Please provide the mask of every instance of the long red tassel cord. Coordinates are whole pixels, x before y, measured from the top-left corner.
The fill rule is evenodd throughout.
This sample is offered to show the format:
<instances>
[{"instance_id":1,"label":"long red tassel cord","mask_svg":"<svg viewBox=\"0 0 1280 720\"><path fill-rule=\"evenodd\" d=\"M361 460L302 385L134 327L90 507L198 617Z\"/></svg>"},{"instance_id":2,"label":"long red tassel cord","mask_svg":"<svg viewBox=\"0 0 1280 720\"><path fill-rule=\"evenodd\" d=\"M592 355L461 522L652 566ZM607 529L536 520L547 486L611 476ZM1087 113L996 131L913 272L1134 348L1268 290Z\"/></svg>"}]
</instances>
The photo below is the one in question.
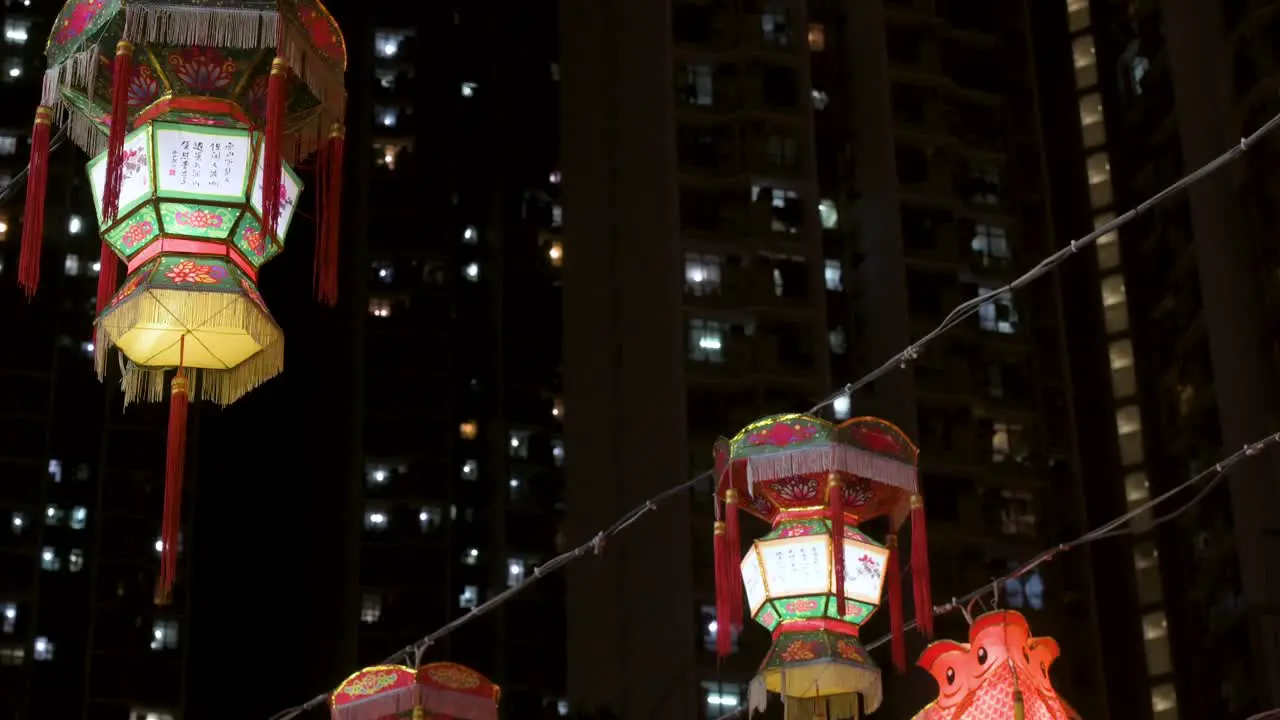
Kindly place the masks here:
<instances>
[{"instance_id":1,"label":"long red tassel cord","mask_svg":"<svg viewBox=\"0 0 1280 720\"><path fill-rule=\"evenodd\" d=\"M886 568L886 582L888 589L889 616L891 629L891 646L893 663L897 672L905 672L907 668L905 636L905 626L902 597L902 583L898 543L896 534L889 534L886 539L886 546L889 552Z\"/></svg>"},{"instance_id":2,"label":"long red tassel cord","mask_svg":"<svg viewBox=\"0 0 1280 720\"><path fill-rule=\"evenodd\" d=\"M717 632L716 637L716 659L723 659L732 653L732 624L729 599L733 586L731 576L732 566L726 541L726 527L724 522L717 519L713 527L713 544L716 597L715 607Z\"/></svg>"},{"instance_id":3,"label":"long red tassel cord","mask_svg":"<svg viewBox=\"0 0 1280 720\"><path fill-rule=\"evenodd\" d=\"M19 265L18 281L28 298L33 296L39 284L46 192L47 187L52 113L51 107L41 106L36 110L31 139L31 148L28 170Z\"/></svg>"},{"instance_id":4,"label":"long red tassel cord","mask_svg":"<svg viewBox=\"0 0 1280 720\"><path fill-rule=\"evenodd\" d=\"M741 574L737 570L733 561L741 550L741 536L739 512L738 492L731 488L725 492L726 514L725 524L726 528L725 539L726 551L729 562L726 571L729 628L720 627L719 632L740 632L743 628L744 619L743 604L743 593Z\"/></svg>"},{"instance_id":5,"label":"long red tassel cord","mask_svg":"<svg viewBox=\"0 0 1280 720\"><path fill-rule=\"evenodd\" d=\"M172 601L172 589L176 580L177 563L180 542L181 510L186 453L187 420L189 399L189 384L180 360L180 365L171 385L166 464L165 492L161 543L161 568L155 603L162 606L167 605ZM185 337L179 341L185 343Z\"/></svg>"},{"instance_id":6,"label":"long red tassel cord","mask_svg":"<svg viewBox=\"0 0 1280 720\"><path fill-rule=\"evenodd\" d=\"M108 137L105 181L102 202L103 223L110 223L118 217L119 203L123 180L124 142L129 129L128 112L128 92L133 69L134 46L129 41L121 39L117 44L113 67L111 110L111 122Z\"/></svg>"},{"instance_id":7,"label":"long red tassel cord","mask_svg":"<svg viewBox=\"0 0 1280 720\"><path fill-rule=\"evenodd\" d=\"M925 510L922 497L918 495L912 495L910 501L912 526L911 549L911 569L912 573L917 626L926 637L933 637L934 624Z\"/></svg>"},{"instance_id":8,"label":"long red tassel cord","mask_svg":"<svg viewBox=\"0 0 1280 720\"><path fill-rule=\"evenodd\" d=\"M338 290L339 241L341 229L341 202L345 145L345 128L339 123L334 123L327 141L321 148L317 164L318 193L317 198L319 223L313 280L317 299L330 306L336 305Z\"/></svg>"},{"instance_id":9,"label":"long red tassel cord","mask_svg":"<svg viewBox=\"0 0 1280 720\"><path fill-rule=\"evenodd\" d=\"M845 524L843 483L838 473L828 474L827 493L832 525L832 561L834 570L836 606L842 618L846 613L846 596L845 579L846 575L844 534Z\"/></svg>"},{"instance_id":10,"label":"long red tassel cord","mask_svg":"<svg viewBox=\"0 0 1280 720\"><path fill-rule=\"evenodd\" d=\"M268 84L267 111L263 145L263 195L262 202L264 233L269 240L275 241L281 208L283 131L285 106L284 90L287 70L287 63L282 57L273 58Z\"/></svg>"},{"instance_id":11,"label":"long red tassel cord","mask_svg":"<svg viewBox=\"0 0 1280 720\"><path fill-rule=\"evenodd\" d=\"M98 281L97 290L97 314L101 315L106 308L111 299L118 281L119 262L114 252L108 243L102 242L100 252Z\"/></svg>"}]
</instances>

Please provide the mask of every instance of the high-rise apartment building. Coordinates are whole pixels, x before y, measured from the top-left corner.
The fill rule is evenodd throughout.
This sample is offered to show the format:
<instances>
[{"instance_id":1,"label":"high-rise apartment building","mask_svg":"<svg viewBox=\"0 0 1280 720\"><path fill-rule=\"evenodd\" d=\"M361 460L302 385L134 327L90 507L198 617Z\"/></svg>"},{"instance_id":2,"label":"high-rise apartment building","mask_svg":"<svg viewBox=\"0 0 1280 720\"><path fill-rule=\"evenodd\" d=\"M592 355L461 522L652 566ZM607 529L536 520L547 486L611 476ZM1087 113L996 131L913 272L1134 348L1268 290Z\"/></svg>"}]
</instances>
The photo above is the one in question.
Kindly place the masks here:
<instances>
[{"instance_id":1,"label":"high-rise apartment building","mask_svg":"<svg viewBox=\"0 0 1280 720\"><path fill-rule=\"evenodd\" d=\"M1070 358L1091 522L1098 523L1173 488L1235 450L1275 431L1280 400L1270 371L1280 359L1273 315L1278 264L1271 236L1276 139L1269 138L1235 163L1100 240L1096 250L1064 272L1065 297L1072 313ZM1034 30L1040 54L1046 129L1060 140L1050 150L1056 215L1062 235L1080 235L1140 203L1238 143L1280 111L1273 85L1278 59L1270 40L1277 24L1276 5L1264 2L1203 3L1181 0L1122 3L1077 1L1037 6ZM1099 621L1108 646L1103 665L1113 713L1164 720L1186 717L1244 718L1280 703L1280 635L1277 624L1275 459L1267 453L1246 460L1175 521L1155 522L1201 490L1192 490L1158 512L1138 515L1120 552L1094 554L1095 576L1114 579L1098 592Z\"/></svg>"},{"instance_id":2,"label":"high-rise apartment building","mask_svg":"<svg viewBox=\"0 0 1280 720\"><path fill-rule=\"evenodd\" d=\"M831 390L879 364L941 321L950 308L1011 280L1053 249L1044 151L1025 4L912 1L567 2L561 4L565 202L565 310L569 525L575 540L585 540L610 518L709 465L711 442L762 415L806 409ZM917 361L825 411L836 419L872 413L894 421L919 440L938 602L990 582L1040 550L1084 530L1078 467L1065 390L1062 313L1055 284L1047 278L1011 297L984 304L974 318L928 347ZM751 627L738 638L742 652L718 668L711 653L710 487L670 500L607 547L608 562L570 569L569 612L570 698L580 706L611 708L622 717L716 717L739 708L768 635ZM1023 608L1038 633L1058 635L1065 646L1057 683L1087 717L1105 712L1088 556L1078 552L999 588L1001 606ZM919 675L888 679L886 714L902 715L928 702L931 682ZM963 620L943 618L942 632L963 634ZM869 641L886 623L875 620L867 631Z\"/></svg>"},{"instance_id":3,"label":"high-rise apartment building","mask_svg":"<svg viewBox=\"0 0 1280 720\"><path fill-rule=\"evenodd\" d=\"M366 462L360 577L360 659L369 664L532 576L536 567L556 555L563 487L565 404L560 394L560 227L556 11L544 1L490 12L458 4L383 6L373 15L370 35L348 38L348 46L365 52L372 65L347 79L370 87L371 104L359 109L372 124L373 148L350 156L368 164L367 294L363 439ZM503 686L503 710L517 718L559 712L563 691L564 578L552 576L427 651L427 659L450 659L476 668Z\"/></svg>"}]
</instances>

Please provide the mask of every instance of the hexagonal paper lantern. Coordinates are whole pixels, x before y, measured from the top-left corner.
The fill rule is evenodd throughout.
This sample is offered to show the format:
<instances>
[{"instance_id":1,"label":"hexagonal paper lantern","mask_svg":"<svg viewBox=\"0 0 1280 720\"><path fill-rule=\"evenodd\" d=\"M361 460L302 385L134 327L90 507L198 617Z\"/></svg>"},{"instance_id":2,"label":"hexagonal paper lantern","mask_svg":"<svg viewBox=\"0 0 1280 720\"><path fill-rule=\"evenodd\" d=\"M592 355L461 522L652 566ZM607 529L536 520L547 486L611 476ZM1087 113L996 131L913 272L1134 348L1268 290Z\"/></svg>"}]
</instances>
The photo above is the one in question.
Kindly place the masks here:
<instances>
[{"instance_id":1,"label":"hexagonal paper lantern","mask_svg":"<svg viewBox=\"0 0 1280 720\"><path fill-rule=\"evenodd\" d=\"M255 279L259 267L281 251L303 185L293 169L284 165L280 219L275 234L262 231L262 135L240 128L158 122L148 122L127 136L119 218L103 227L101 192L106 173L106 152L89 161L87 168L96 203L102 238L128 266L130 272L159 254L177 252L226 258Z\"/></svg>"},{"instance_id":2,"label":"hexagonal paper lantern","mask_svg":"<svg viewBox=\"0 0 1280 720\"><path fill-rule=\"evenodd\" d=\"M330 694L329 704L332 720L380 720L403 719L424 720L429 717L444 720L497 720L501 689L478 672L456 663L439 662L424 665L417 670L401 665L387 665L368 667L350 676Z\"/></svg>"},{"instance_id":3,"label":"hexagonal paper lantern","mask_svg":"<svg viewBox=\"0 0 1280 720\"><path fill-rule=\"evenodd\" d=\"M916 471L917 449L900 430L878 418L856 418L838 426L808 414L765 417L715 446L717 493L725 502L725 519L716 526L717 624L725 634L741 627L743 586L750 616L772 633L774 642L751 685L749 702L752 709L764 709L769 691L783 696L789 714L800 720L816 717L840 720L875 710L882 700L881 671L858 641L859 628L881 604L882 591L888 590L895 663L905 670L900 574L893 533L882 546L859 529L860 522L887 515L894 531L910 515L917 531L912 550L924 551ZM733 557L739 545L738 509L772 522L772 531L753 543L735 572ZM917 576L918 605L927 611L927 560L917 565L913 554L913 567L925 568Z\"/></svg>"}]
</instances>

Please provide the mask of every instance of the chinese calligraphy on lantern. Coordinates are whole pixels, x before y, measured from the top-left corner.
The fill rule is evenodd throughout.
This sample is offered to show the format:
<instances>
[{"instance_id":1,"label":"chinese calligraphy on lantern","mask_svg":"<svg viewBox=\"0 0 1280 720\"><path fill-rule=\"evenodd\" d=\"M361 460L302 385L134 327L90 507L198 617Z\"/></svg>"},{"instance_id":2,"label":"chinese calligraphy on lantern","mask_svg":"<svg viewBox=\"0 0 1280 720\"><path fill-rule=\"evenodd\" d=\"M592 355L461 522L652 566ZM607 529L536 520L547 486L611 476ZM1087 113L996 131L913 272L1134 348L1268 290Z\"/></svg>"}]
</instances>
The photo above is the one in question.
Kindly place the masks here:
<instances>
[{"instance_id":1,"label":"chinese calligraphy on lantern","mask_svg":"<svg viewBox=\"0 0 1280 720\"><path fill-rule=\"evenodd\" d=\"M208 128L195 128L175 126L161 126L156 129L158 190L162 193L171 192L222 199L243 198L245 181L248 169L249 135L216 133Z\"/></svg>"},{"instance_id":2,"label":"chinese calligraphy on lantern","mask_svg":"<svg viewBox=\"0 0 1280 720\"><path fill-rule=\"evenodd\" d=\"M761 555L770 595L776 597L812 593L827 592L829 588L829 539L825 536L810 536L787 541L775 541L761 547Z\"/></svg>"},{"instance_id":3,"label":"chinese calligraphy on lantern","mask_svg":"<svg viewBox=\"0 0 1280 720\"><path fill-rule=\"evenodd\" d=\"M766 598L766 592L758 550L754 546L746 555L741 563L741 569L748 605L753 615L757 611Z\"/></svg>"}]
</instances>

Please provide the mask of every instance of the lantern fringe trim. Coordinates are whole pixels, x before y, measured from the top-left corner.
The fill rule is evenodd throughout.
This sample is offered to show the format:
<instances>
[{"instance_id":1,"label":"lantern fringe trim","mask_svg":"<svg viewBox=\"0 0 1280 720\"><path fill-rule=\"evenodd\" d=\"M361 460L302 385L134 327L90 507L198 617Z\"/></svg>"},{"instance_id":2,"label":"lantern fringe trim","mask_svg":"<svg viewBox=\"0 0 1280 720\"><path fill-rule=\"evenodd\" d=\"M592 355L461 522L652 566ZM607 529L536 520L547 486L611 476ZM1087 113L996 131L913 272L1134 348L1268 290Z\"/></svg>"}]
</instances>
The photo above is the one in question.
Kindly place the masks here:
<instances>
[{"instance_id":1,"label":"lantern fringe trim","mask_svg":"<svg viewBox=\"0 0 1280 720\"><path fill-rule=\"evenodd\" d=\"M832 444L823 446L810 446L790 451L751 456L744 459L747 487L751 487L756 483L809 474L839 472L873 478L878 482L892 485L910 493L917 493L917 470L913 465L845 445Z\"/></svg>"},{"instance_id":2,"label":"lantern fringe trim","mask_svg":"<svg viewBox=\"0 0 1280 720\"><path fill-rule=\"evenodd\" d=\"M778 673L786 720L811 720L818 716L816 703L827 702L827 720L846 720L859 718L861 707L865 707L868 713L875 712L883 702L883 690L878 669L869 668L859 671L865 675L866 691L833 695L787 696L788 684L785 670ZM769 691L766 673L760 673L748 684L747 701L749 715L766 711ZM842 672L849 672L849 668L842 668ZM816 692L818 687L811 690Z\"/></svg>"},{"instance_id":3,"label":"lantern fringe trim","mask_svg":"<svg viewBox=\"0 0 1280 720\"><path fill-rule=\"evenodd\" d=\"M151 298L137 298L111 309L97 320L95 332L95 368L101 381L105 376L107 354L115 340L136 327L148 325L170 325L179 317L186 328L198 329L218 323L243 329L262 349L255 354L231 368L185 368L190 382L199 386L200 398L225 406L282 372L284 361L284 340L282 331L262 309L244 296L217 292L193 293L188 291L151 289L144 292ZM133 402L160 402L165 398L164 367L153 368L134 365L124 376L122 383L126 406Z\"/></svg>"}]
</instances>

